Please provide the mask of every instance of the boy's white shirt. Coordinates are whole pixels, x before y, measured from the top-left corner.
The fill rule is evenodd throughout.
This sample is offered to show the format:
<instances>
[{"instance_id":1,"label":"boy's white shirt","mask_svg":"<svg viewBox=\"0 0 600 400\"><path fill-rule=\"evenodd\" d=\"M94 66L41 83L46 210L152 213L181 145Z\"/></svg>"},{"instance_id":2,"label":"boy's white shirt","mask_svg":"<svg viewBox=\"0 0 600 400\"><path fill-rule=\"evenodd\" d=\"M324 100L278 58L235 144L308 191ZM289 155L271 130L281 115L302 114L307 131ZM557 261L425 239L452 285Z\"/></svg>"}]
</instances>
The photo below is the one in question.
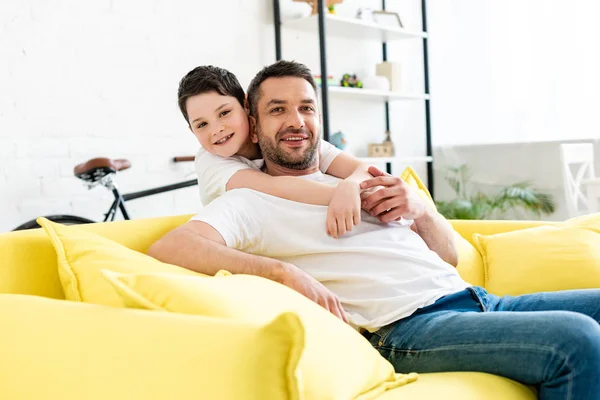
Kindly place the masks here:
<instances>
[{"instance_id":1,"label":"boy's white shirt","mask_svg":"<svg viewBox=\"0 0 600 400\"><path fill-rule=\"evenodd\" d=\"M339 239L327 236L325 226L327 207L306 204L290 201L249 189L234 189L213 201L192 219L206 222L219 232L228 246L245 252L273 258L292 263L322 283L338 296L353 326L366 328L371 331L411 314L419 308L432 304L441 297L461 290L471 285L461 279L455 268L445 262L434 252L430 250L420 236L405 225L397 222L383 224L363 211L361 223ZM337 184L340 179L318 172L301 178L314 180L329 184Z\"/></svg>"},{"instance_id":2,"label":"boy's white shirt","mask_svg":"<svg viewBox=\"0 0 600 400\"><path fill-rule=\"evenodd\" d=\"M227 158L211 154L200 146L195 159L195 167L198 178L198 182L202 204L206 205L226 192L226 186L228 182L235 173L241 170L252 169L260 171L264 163L262 159L250 160L241 156L232 156ZM331 144L321 139L319 155L319 168L321 172L325 173L333 161L342 151Z\"/></svg>"}]
</instances>

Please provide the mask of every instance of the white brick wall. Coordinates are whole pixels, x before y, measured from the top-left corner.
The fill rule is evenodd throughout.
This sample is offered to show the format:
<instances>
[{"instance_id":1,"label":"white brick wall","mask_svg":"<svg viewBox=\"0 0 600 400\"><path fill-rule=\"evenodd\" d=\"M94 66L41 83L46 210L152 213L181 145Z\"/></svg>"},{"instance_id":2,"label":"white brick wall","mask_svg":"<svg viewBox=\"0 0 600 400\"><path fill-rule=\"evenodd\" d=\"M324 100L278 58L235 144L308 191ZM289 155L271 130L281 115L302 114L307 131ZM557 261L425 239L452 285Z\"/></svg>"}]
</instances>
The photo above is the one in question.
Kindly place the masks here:
<instances>
[{"instance_id":1,"label":"white brick wall","mask_svg":"<svg viewBox=\"0 0 600 400\"><path fill-rule=\"evenodd\" d=\"M118 181L124 193L184 180L193 165L173 165L169 160L176 155L196 153L197 145L177 109L176 92L179 79L194 66L210 63L231 69L245 86L260 67L274 60L273 37L270 2L261 0L180 1L106 0L79 1L73 0L0 1L0 232L10 230L25 221L39 215L60 213L81 215L93 219L100 219L111 203L111 195L100 187L89 191L72 175L74 165L96 156L125 157L132 161L133 167L119 175ZM127 205L132 218L195 212L198 206L197 187L132 201Z\"/></svg>"}]
</instances>

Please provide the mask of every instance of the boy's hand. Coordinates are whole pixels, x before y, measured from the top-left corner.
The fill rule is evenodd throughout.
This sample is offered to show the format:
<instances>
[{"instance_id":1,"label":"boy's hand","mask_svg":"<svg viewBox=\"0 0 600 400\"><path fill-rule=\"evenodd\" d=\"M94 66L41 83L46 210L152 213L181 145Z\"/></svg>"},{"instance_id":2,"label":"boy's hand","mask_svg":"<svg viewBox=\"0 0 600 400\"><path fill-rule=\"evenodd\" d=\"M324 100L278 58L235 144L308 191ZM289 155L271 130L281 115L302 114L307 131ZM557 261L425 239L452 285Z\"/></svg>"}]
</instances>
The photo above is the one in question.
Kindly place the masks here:
<instances>
[{"instance_id":1,"label":"boy's hand","mask_svg":"<svg viewBox=\"0 0 600 400\"><path fill-rule=\"evenodd\" d=\"M326 225L328 234L333 237L337 238L352 230L353 226L360 223L361 202L360 195L360 188L358 183L350 181L341 181L338 185L330 202L328 209Z\"/></svg>"}]
</instances>

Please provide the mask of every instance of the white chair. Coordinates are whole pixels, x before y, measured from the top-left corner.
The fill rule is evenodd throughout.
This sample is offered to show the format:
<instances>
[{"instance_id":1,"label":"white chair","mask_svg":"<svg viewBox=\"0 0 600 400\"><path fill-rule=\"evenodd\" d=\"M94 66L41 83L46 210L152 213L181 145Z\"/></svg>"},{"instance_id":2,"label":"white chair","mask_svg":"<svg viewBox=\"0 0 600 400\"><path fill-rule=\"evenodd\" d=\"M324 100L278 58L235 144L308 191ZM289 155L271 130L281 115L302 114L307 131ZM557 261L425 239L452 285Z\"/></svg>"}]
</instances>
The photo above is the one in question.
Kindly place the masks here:
<instances>
[{"instance_id":1,"label":"white chair","mask_svg":"<svg viewBox=\"0 0 600 400\"><path fill-rule=\"evenodd\" d=\"M600 194L600 180L595 178L594 163L594 147L593 143L560 144L563 177L566 200L569 217L573 217L589 213L597 212L598 197Z\"/></svg>"}]
</instances>

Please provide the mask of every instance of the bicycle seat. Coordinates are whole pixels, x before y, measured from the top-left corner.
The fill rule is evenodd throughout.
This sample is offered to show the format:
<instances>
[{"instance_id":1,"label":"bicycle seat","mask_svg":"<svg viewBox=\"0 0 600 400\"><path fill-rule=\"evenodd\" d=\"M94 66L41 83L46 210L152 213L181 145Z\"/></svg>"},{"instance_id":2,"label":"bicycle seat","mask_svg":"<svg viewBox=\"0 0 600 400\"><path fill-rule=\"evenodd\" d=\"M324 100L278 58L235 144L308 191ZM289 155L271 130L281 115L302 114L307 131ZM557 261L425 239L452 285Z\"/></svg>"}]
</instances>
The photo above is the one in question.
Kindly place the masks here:
<instances>
[{"instance_id":1,"label":"bicycle seat","mask_svg":"<svg viewBox=\"0 0 600 400\"><path fill-rule=\"evenodd\" d=\"M126 159L116 159L104 158L94 158L75 166L74 171L75 176L78 178L92 183L97 181L109 174L125 170L131 167L131 162Z\"/></svg>"}]
</instances>

